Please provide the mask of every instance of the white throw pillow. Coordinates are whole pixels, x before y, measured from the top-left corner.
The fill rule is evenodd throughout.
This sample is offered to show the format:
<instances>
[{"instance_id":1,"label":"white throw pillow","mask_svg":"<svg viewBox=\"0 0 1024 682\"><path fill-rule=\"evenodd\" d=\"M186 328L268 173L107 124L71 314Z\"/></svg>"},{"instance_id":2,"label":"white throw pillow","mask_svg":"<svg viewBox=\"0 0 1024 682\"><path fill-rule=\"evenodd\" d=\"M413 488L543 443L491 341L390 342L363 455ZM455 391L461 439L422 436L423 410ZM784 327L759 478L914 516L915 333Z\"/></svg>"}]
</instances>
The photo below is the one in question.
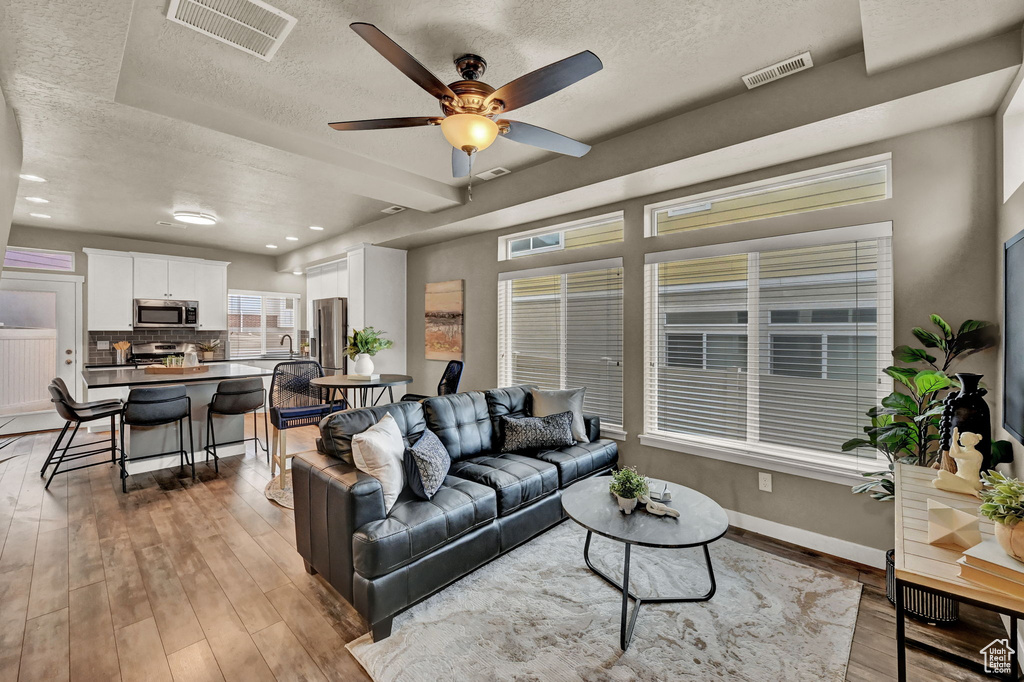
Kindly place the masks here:
<instances>
[{"instance_id":1,"label":"white throw pillow","mask_svg":"<svg viewBox=\"0 0 1024 682\"><path fill-rule=\"evenodd\" d=\"M572 433L575 440L580 443L588 443L589 439L582 413L585 391L585 387L576 389L550 390L531 389L532 399L532 417L544 417L559 414L565 412L573 412Z\"/></svg>"},{"instance_id":2,"label":"white throw pillow","mask_svg":"<svg viewBox=\"0 0 1024 682\"><path fill-rule=\"evenodd\" d=\"M352 449L354 464L360 470L378 479L381 483L386 511L390 512L405 485L403 462L405 446L398 424L390 414L386 414L380 421L363 432L352 436Z\"/></svg>"}]
</instances>

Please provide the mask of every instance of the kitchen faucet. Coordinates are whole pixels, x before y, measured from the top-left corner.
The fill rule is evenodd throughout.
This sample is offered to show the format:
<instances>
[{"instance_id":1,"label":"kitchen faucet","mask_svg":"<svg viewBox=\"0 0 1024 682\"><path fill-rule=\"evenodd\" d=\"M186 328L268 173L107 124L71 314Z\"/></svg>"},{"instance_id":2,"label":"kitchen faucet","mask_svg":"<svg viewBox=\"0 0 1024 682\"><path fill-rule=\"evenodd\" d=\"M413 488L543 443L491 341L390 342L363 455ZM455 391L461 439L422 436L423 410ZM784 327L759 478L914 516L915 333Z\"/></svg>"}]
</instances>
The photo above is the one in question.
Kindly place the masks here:
<instances>
[{"instance_id":1,"label":"kitchen faucet","mask_svg":"<svg viewBox=\"0 0 1024 682\"><path fill-rule=\"evenodd\" d=\"M293 356L293 343L292 338L290 334L286 334L281 337L280 344L283 347L285 339L288 339L289 352L289 356Z\"/></svg>"}]
</instances>

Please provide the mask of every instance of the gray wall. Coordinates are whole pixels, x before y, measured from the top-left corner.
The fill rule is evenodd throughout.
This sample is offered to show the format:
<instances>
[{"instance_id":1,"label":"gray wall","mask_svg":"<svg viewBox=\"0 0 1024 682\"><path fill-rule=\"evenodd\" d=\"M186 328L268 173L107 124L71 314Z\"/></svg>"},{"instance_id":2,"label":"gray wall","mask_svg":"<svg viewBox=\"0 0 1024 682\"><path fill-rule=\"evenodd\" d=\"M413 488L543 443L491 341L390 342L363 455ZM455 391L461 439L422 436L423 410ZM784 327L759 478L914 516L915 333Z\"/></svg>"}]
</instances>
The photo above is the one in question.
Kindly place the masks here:
<instances>
[{"instance_id":1,"label":"gray wall","mask_svg":"<svg viewBox=\"0 0 1024 682\"><path fill-rule=\"evenodd\" d=\"M497 380L497 273L505 271L623 255L625 270L625 426L629 437L621 446L622 460L650 475L685 483L710 495L728 509L877 548L889 548L893 541L893 506L850 494L846 486L774 472L774 493L758 492L756 468L639 445L637 438L643 428L643 257L648 252L883 221L894 222L895 343L914 343L910 328L927 323L927 315L933 311L956 323L968 318L996 319L997 281L991 258L996 248L994 119L989 117L934 129L773 168L510 229L482 234L410 250L408 261L408 369L415 379L411 392L432 393L445 363L423 359L425 283L460 278L466 279L464 390L493 387ZM890 200L649 239L643 237L644 204L886 152L893 154L893 196ZM541 255L497 263L498 236L616 210L625 210L625 243ZM995 377L997 354L990 352L970 359L961 367Z\"/></svg>"},{"instance_id":2,"label":"gray wall","mask_svg":"<svg viewBox=\"0 0 1024 682\"><path fill-rule=\"evenodd\" d=\"M14 111L6 103L2 91L0 91L0 263L2 263L7 243L13 215L19 182L19 175L22 164L22 141Z\"/></svg>"}]
</instances>

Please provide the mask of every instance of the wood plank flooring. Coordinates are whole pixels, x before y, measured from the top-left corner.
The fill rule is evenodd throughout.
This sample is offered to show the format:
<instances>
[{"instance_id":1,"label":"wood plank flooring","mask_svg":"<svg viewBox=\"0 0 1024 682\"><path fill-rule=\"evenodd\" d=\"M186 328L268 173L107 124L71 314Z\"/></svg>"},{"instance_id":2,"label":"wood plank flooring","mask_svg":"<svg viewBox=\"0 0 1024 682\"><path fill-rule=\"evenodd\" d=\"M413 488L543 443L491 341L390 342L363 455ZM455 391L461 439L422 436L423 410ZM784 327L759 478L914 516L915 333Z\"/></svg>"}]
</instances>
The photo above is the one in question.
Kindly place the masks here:
<instances>
[{"instance_id":1,"label":"wood plank flooring","mask_svg":"<svg viewBox=\"0 0 1024 682\"><path fill-rule=\"evenodd\" d=\"M127 495L122 495L116 469L104 465L56 477L48 491L38 473L56 432L24 437L4 452L10 458L0 463L0 680L172 680L176 682L214 680L369 680L343 646L369 629L359 615L317 576L308 576L296 551L293 514L268 501L262 493L270 474L263 452L254 452L221 461L219 476L198 457L196 482L172 469L133 477ZM864 586L847 676L850 681L895 679L895 613L884 597L884 580L881 572L743 531L731 530L728 537L762 550L860 581ZM980 648L1003 633L994 615L964 606L961 624L949 629L910 624L909 635L977 659ZM909 650L911 680L982 680L986 677L913 649ZM289 431L289 446L297 451L312 447L316 432L313 427Z\"/></svg>"}]
</instances>

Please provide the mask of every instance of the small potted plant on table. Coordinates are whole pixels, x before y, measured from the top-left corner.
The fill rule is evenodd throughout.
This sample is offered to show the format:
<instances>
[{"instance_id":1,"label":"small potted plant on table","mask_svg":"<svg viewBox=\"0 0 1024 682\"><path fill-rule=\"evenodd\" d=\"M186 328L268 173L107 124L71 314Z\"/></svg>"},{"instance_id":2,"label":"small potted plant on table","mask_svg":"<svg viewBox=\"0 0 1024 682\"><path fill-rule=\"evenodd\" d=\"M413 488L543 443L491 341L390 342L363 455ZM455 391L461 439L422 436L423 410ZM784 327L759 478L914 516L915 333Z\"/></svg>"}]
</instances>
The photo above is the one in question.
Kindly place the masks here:
<instances>
[{"instance_id":1,"label":"small potted plant on table","mask_svg":"<svg viewBox=\"0 0 1024 682\"><path fill-rule=\"evenodd\" d=\"M639 474L635 467L620 468L612 474L612 480L609 486L609 491L616 496L620 508L625 514L630 514L636 506L638 499L647 495L649 490L648 478Z\"/></svg>"},{"instance_id":2,"label":"small potted plant on table","mask_svg":"<svg viewBox=\"0 0 1024 682\"><path fill-rule=\"evenodd\" d=\"M982 479L988 485L979 492L982 499L980 513L995 522L995 536L1000 545L1008 555L1019 561L1024 562L1024 522L1024 482L1017 479L1009 479L1001 473L993 470L983 474Z\"/></svg>"},{"instance_id":3,"label":"small potted plant on table","mask_svg":"<svg viewBox=\"0 0 1024 682\"><path fill-rule=\"evenodd\" d=\"M208 342L198 342L196 345L197 349L202 353L202 359L205 361L209 361L214 359L215 352L220 348L221 342L218 338Z\"/></svg>"},{"instance_id":4,"label":"small potted plant on table","mask_svg":"<svg viewBox=\"0 0 1024 682\"><path fill-rule=\"evenodd\" d=\"M394 341L384 338L384 332L370 326L360 330L354 330L352 335L348 339L348 346L345 351L349 358L355 361L353 371L354 375L369 377L374 374L374 365L371 358L381 351L392 347Z\"/></svg>"}]
</instances>

